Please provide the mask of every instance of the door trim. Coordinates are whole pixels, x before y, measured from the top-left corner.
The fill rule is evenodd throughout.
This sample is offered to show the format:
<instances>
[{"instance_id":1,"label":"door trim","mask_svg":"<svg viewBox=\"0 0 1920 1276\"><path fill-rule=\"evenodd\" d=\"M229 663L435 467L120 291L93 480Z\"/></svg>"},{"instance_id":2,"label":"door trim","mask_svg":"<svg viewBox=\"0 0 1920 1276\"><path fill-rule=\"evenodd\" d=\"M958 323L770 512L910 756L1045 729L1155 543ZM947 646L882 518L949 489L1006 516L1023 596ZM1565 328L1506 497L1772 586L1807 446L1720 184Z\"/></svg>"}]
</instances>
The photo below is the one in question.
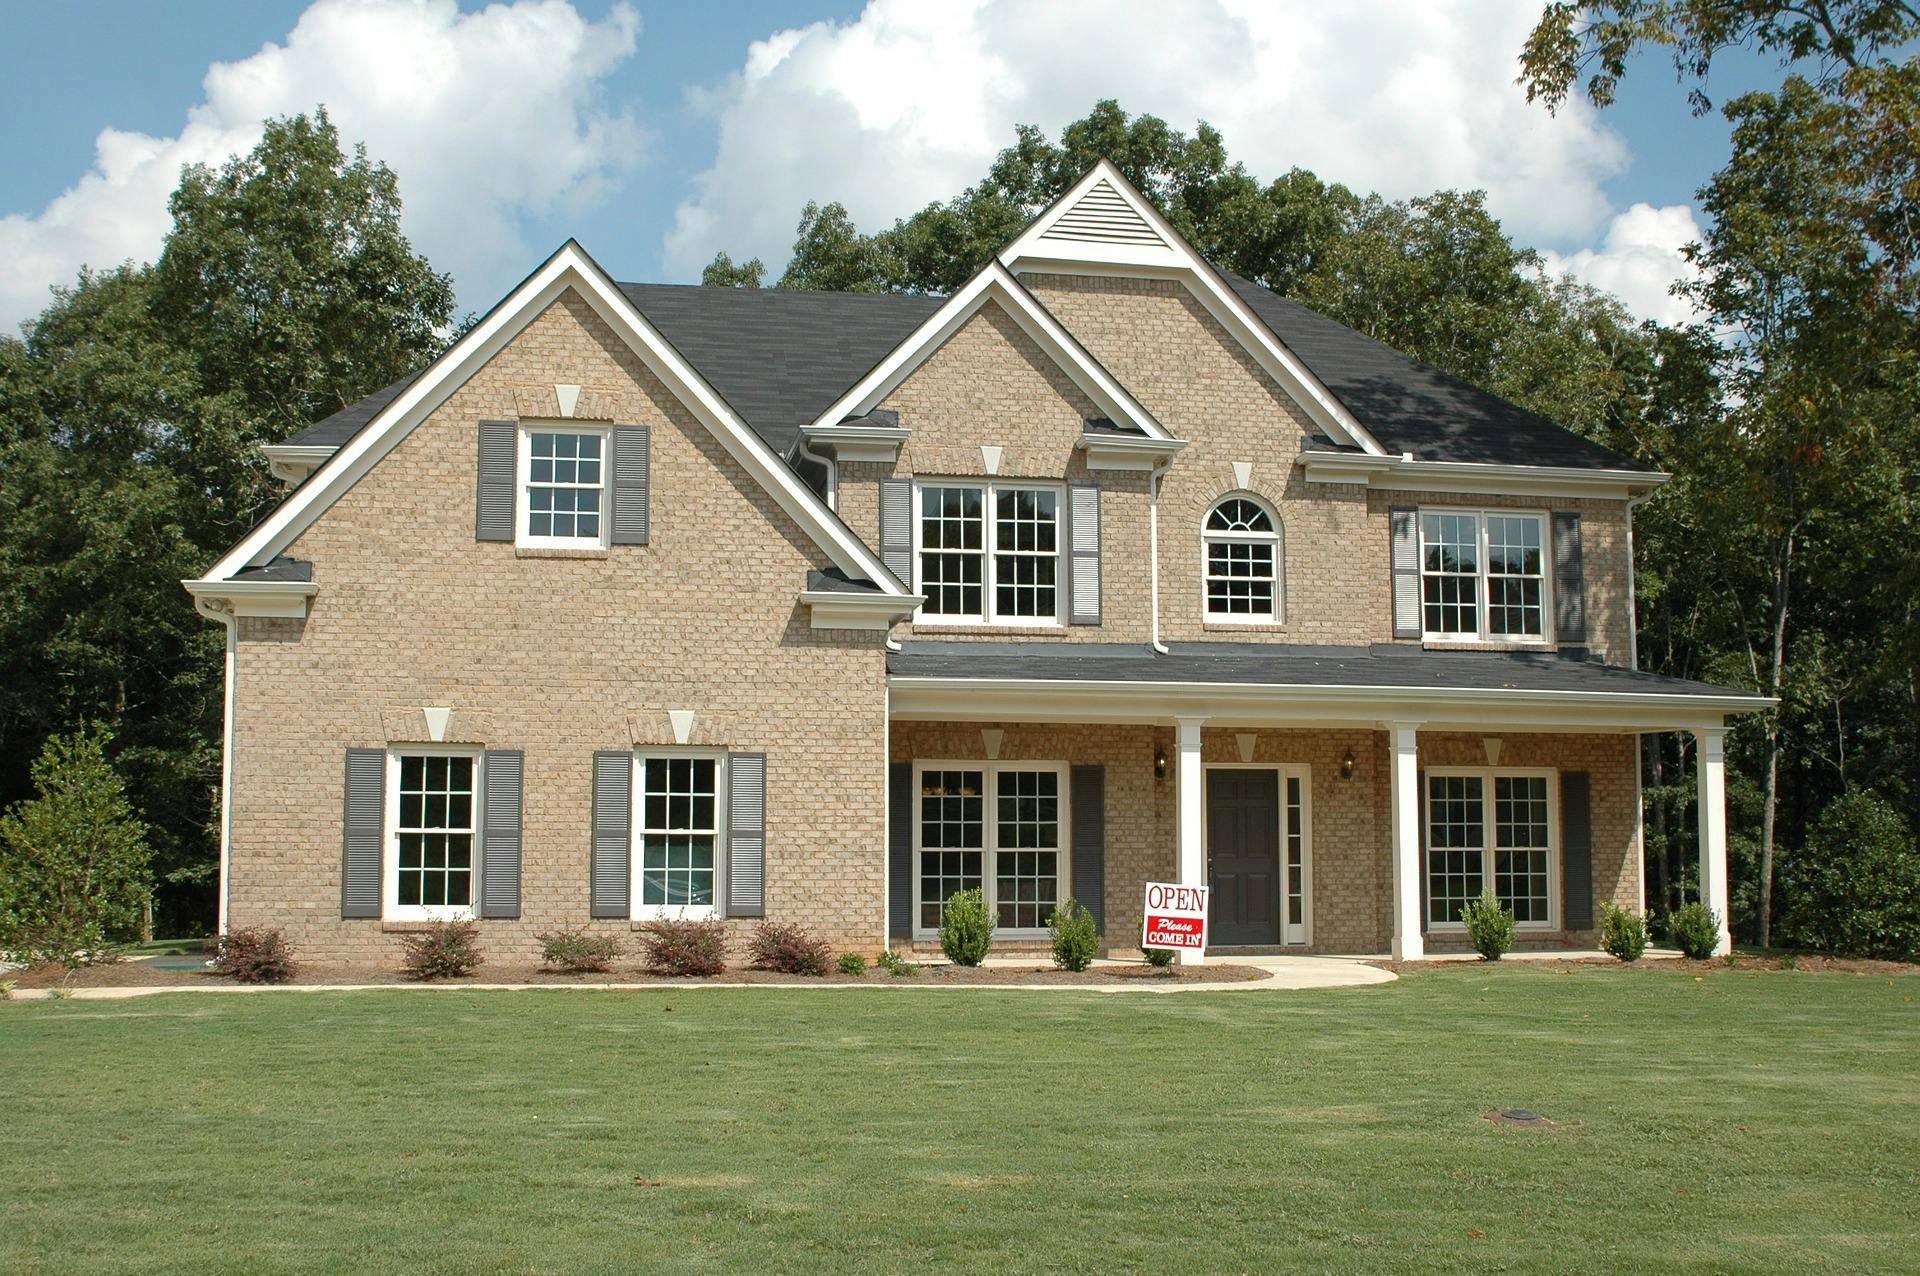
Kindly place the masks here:
<instances>
[{"instance_id":1,"label":"door trim","mask_svg":"<svg viewBox=\"0 0 1920 1276\"><path fill-rule=\"evenodd\" d=\"M1275 856L1280 893L1278 913L1282 946L1309 947L1313 944L1314 916L1314 872L1312 767L1306 763L1290 764L1222 762L1203 764L1202 812L1210 810L1211 790L1211 773L1218 771L1262 771L1275 773L1277 808ZM1299 939L1288 940L1285 842L1288 829L1288 805L1286 799L1286 780L1297 777L1301 783L1302 881L1302 920Z\"/></svg>"}]
</instances>

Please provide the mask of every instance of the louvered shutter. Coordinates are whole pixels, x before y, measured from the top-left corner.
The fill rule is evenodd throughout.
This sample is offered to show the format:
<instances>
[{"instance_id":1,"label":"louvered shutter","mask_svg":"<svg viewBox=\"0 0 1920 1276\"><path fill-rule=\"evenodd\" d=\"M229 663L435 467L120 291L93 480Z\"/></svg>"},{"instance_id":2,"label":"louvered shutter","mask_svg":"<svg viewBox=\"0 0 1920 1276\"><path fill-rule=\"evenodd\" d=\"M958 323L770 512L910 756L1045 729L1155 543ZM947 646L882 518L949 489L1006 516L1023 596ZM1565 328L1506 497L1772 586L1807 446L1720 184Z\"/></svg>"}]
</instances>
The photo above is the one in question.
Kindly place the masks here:
<instances>
[{"instance_id":1,"label":"louvered shutter","mask_svg":"<svg viewBox=\"0 0 1920 1276\"><path fill-rule=\"evenodd\" d=\"M1590 774L1586 772L1567 772L1560 775L1560 831L1562 858L1563 930L1586 930L1594 925L1594 893L1593 889Z\"/></svg>"},{"instance_id":2,"label":"louvered shutter","mask_svg":"<svg viewBox=\"0 0 1920 1276\"><path fill-rule=\"evenodd\" d=\"M1102 618L1102 599L1099 489L1091 485L1073 485L1068 488L1071 553L1070 564L1070 622L1075 625L1100 625Z\"/></svg>"},{"instance_id":3,"label":"louvered shutter","mask_svg":"<svg viewBox=\"0 0 1920 1276\"><path fill-rule=\"evenodd\" d=\"M880 517L881 551L883 562L902 584L911 587L913 578L912 548L913 534L913 502L912 483L910 479L887 479L880 482Z\"/></svg>"},{"instance_id":4,"label":"louvered shutter","mask_svg":"<svg viewBox=\"0 0 1920 1276\"><path fill-rule=\"evenodd\" d=\"M1552 524L1557 640L1562 643L1586 643L1588 635L1585 599L1580 514L1556 512L1552 516Z\"/></svg>"},{"instance_id":5,"label":"louvered shutter","mask_svg":"<svg viewBox=\"0 0 1920 1276\"><path fill-rule=\"evenodd\" d=\"M347 749L345 761L343 862L341 912L342 918L379 918L382 908L383 829L385 816L384 793L386 758L384 749Z\"/></svg>"},{"instance_id":6,"label":"louvered shutter","mask_svg":"<svg viewBox=\"0 0 1920 1276\"><path fill-rule=\"evenodd\" d=\"M911 763L892 763L888 770L888 934L894 938L909 939L913 932L913 836L914 802Z\"/></svg>"},{"instance_id":7,"label":"louvered shutter","mask_svg":"<svg viewBox=\"0 0 1920 1276\"><path fill-rule=\"evenodd\" d=\"M611 430L611 515L609 538L611 544L648 544L650 535L650 428L645 425L619 425Z\"/></svg>"},{"instance_id":8,"label":"louvered shutter","mask_svg":"<svg viewBox=\"0 0 1920 1276\"><path fill-rule=\"evenodd\" d=\"M593 754L590 909L593 918L621 918L630 916L631 815L633 779L633 758L630 753L605 751Z\"/></svg>"},{"instance_id":9,"label":"louvered shutter","mask_svg":"<svg viewBox=\"0 0 1920 1276\"><path fill-rule=\"evenodd\" d=\"M515 532L515 507L517 424L511 421L480 421L478 428L476 518L476 539L482 541L513 541Z\"/></svg>"},{"instance_id":10,"label":"louvered shutter","mask_svg":"<svg viewBox=\"0 0 1920 1276\"><path fill-rule=\"evenodd\" d=\"M522 819L524 754L518 750L487 750L482 757L482 807L480 917L492 919L511 919L521 916Z\"/></svg>"},{"instance_id":11,"label":"louvered shutter","mask_svg":"<svg viewBox=\"0 0 1920 1276\"><path fill-rule=\"evenodd\" d=\"M765 913L765 789L766 755L762 753L730 753L727 758L727 788L728 833L725 912L728 917L762 917Z\"/></svg>"},{"instance_id":12,"label":"louvered shutter","mask_svg":"<svg viewBox=\"0 0 1920 1276\"><path fill-rule=\"evenodd\" d=\"M1418 512L1415 507L1392 507L1390 511L1393 624L1393 636L1419 638L1423 632L1421 614Z\"/></svg>"},{"instance_id":13,"label":"louvered shutter","mask_svg":"<svg viewBox=\"0 0 1920 1276\"><path fill-rule=\"evenodd\" d=\"M1072 766L1070 773L1071 866L1072 897L1090 912L1098 930L1104 933L1104 851L1104 767L1099 765Z\"/></svg>"}]
</instances>

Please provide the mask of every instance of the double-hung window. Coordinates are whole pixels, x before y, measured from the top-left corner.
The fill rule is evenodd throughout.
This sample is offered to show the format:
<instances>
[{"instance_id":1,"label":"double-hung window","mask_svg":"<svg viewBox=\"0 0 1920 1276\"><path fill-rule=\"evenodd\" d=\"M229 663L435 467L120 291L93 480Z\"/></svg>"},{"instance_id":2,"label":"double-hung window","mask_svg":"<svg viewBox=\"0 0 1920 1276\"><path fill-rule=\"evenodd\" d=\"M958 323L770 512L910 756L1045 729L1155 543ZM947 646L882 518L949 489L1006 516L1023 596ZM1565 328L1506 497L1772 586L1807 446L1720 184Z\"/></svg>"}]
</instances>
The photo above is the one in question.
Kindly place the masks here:
<instances>
[{"instance_id":1,"label":"double-hung window","mask_svg":"<svg viewBox=\"0 0 1920 1276\"><path fill-rule=\"evenodd\" d=\"M1209 512L1203 531L1206 621L1257 623L1279 621L1281 590L1279 524L1269 509L1249 497L1233 496L1219 501Z\"/></svg>"},{"instance_id":2,"label":"double-hung window","mask_svg":"<svg viewBox=\"0 0 1920 1276\"><path fill-rule=\"evenodd\" d=\"M606 512L605 455L608 435L603 431L537 426L521 430L517 514L520 544L538 547L598 547L605 544Z\"/></svg>"},{"instance_id":3,"label":"double-hung window","mask_svg":"<svg viewBox=\"0 0 1920 1276\"><path fill-rule=\"evenodd\" d=\"M924 620L965 623L1058 624L1060 612L1060 490L1032 485L929 482L918 487L917 586L925 598L919 616Z\"/></svg>"},{"instance_id":4,"label":"double-hung window","mask_svg":"<svg viewBox=\"0 0 1920 1276\"><path fill-rule=\"evenodd\" d=\"M717 917L717 874L722 814L721 759L716 755L644 755L638 759L639 814L635 893L641 917Z\"/></svg>"},{"instance_id":5,"label":"double-hung window","mask_svg":"<svg viewBox=\"0 0 1920 1276\"><path fill-rule=\"evenodd\" d=\"M961 890L979 889L1000 930L1036 932L1044 928L1061 897L1067 869L1064 802L1065 768L1057 764L924 763L917 767L916 874L917 921L923 932L940 928L946 900Z\"/></svg>"},{"instance_id":6,"label":"double-hung window","mask_svg":"<svg viewBox=\"0 0 1920 1276\"><path fill-rule=\"evenodd\" d=\"M1553 883L1558 869L1555 773L1541 770L1510 771L1437 767L1426 774L1428 923L1437 927L1459 927L1465 906L1489 890L1513 914L1518 927L1550 928L1555 920Z\"/></svg>"},{"instance_id":7,"label":"double-hung window","mask_svg":"<svg viewBox=\"0 0 1920 1276\"><path fill-rule=\"evenodd\" d=\"M471 754L397 752L388 756L388 872L386 886L389 918L417 920L470 918L477 894L475 814L479 759Z\"/></svg>"},{"instance_id":8,"label":"double-hung window","mask_svg":"<svg viewBox=\"0 0 1920 1276\"><path fill-rule=\"evenodd\" d=\"M1419 513L1423 633L1428 640L1457 641L1485 640L1539 642L1546 640L1547 592L1545 562L1546 516L1538 513L1429 509Z\"/></svg>"}]
</instances>

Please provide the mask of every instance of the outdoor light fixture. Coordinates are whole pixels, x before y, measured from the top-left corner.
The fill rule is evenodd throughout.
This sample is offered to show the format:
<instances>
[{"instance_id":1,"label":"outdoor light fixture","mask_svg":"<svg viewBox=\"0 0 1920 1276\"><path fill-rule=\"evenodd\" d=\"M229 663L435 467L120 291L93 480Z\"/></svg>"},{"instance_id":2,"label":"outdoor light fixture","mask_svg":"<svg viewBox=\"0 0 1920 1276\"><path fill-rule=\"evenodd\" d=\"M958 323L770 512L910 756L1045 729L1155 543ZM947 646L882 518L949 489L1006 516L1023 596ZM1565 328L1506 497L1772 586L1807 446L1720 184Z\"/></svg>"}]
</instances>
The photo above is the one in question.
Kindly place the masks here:
<instances>
[{"instance_id":1,"label":"outdoor light fixture","mask_svg":"<svg viewBox=\"0 0 1920 1276\"><path fill-rule=\"evenodd\" d=\"M1352 780L1354 773L1356 761L1353 751L1349 748L1345 753L1340 764L1340 778L1344 781Z\"/></svg>"},{"instance_id":2,"label":"outdoor light fixture","mask_svg":"<svg viewBox=\"0 0 1920 1276\"><path fill-rule=\"evenodd\" d=\"M1153 775L1156 780L1163 780L1167 777L1168 769L1168 756L1163 746L1156 745L1153 761Z\"/></svg>"}]
</instances>

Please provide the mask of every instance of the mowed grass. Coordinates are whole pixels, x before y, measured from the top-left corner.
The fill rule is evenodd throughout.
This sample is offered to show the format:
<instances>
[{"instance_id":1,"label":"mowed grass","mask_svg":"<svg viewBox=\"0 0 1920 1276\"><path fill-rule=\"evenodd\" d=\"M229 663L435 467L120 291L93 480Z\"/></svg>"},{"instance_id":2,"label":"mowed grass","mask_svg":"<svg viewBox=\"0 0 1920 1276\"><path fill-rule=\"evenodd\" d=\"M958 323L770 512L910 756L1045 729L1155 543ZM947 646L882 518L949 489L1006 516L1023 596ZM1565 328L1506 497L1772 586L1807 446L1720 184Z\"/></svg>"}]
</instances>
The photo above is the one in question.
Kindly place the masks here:
<instances>
[{"instance_id":1,"label":"mowed grass","mask_svg":"<svg viewBox=\"0 0 1920 1276\"><path fill-rule=\"evenodd\" d=\"M960 1266L976 1271L1914 1272L1920 1256L1920 979L1866 976L1610 969L1558 973L1514 964L1415 973L1393 985L1350 990L1145 996L1047 992L729 989L279 993L0 1005L0 1271L21 1272L279 1272L897 1271ZM1482 1114L1512 1105L1537 1109L1560 1124L1548 1130L1494 1127Z\"/></svg>"}]
</instances>

